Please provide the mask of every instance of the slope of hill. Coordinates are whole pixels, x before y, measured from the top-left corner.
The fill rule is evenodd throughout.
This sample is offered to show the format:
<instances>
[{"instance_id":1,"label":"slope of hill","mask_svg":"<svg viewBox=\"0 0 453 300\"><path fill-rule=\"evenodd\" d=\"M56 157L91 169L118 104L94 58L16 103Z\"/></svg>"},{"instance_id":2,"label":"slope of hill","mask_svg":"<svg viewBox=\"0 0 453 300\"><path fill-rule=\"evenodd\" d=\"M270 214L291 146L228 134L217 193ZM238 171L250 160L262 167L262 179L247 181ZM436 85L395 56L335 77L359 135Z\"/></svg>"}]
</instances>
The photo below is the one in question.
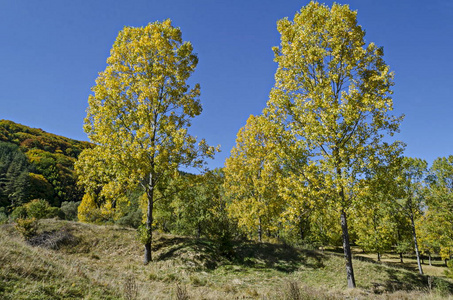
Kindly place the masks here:
<instances>
[{"instance_id":1,"label":"slope of hill","mask_svg":"<svg viewBox=\"0 0 453 300\"><path fill-rule=\"evenodd\" d=\"M13 143L21 147L26 151L33 149L36 149L51 153L61 154L68 157L77 158L80 153L83 149L91 147L89 142L75 140L46 132L41 129L33 128L7 120L0 120L0 141Z\"/></svg>"},{"instance_id":2,"label":"slope of hill","mask_svg":"<svg viewBox=\"0 0 453 300\"><path fill-rule=\"evenodd\" d=\"M46 132L40 129L32 128L6 120L0 120L0 146L7 149L0 153L23 152L27 158L28 164L17 166L11 158L0 157L0 178L4 178L4 182L10 183L18 181L16 177L26 172L28 176L22 176L21 184L10 188L0 186L0 199L2 203L8 203L12 206L29 201L34 198L44 198L54 205L58 205L64 201L80 201L82 194L75 184L76 180L73 170L73 166L78 156L85 149L93 146L90 143L71 139Z\"/></svg>"},{"instance_id":3,"label":"slope of hill","mask_svg":"<svg viewBox=\"0 0 453 300\"><path fill-rule=\"evenodd\" d=\"M41 220L38 236L28 242L24 241L11 224L0 225L0 299L413 299L442 299L449 296L452 286L450 282L440 278L430 279L407 270L359 260L354 260L358 289L347 290L344 275L343 256L332 253L298 249L283 245L247 242L233 243L233 257L228 259L220 253L211 241L180 236L157 234L154 246L154 261L146 266L142 264L142 248L135 239L136 232L130 229L113 226L90 225L74 222L50 220Z\"/></svg>"}]
</instances>

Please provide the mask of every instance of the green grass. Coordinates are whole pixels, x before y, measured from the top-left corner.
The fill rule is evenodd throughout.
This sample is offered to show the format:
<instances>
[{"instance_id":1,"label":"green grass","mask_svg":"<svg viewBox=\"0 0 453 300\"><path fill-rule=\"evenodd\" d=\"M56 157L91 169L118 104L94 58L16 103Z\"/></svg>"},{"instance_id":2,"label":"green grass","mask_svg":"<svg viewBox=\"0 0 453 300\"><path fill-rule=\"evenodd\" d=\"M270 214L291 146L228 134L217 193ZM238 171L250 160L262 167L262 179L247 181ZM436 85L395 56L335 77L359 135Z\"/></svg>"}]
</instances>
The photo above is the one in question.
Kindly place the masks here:
<instances>
[{"instance_id":1,"label":"green grass","mask_svg":"<svg viewBox=\"0 0 453 300\"><path fill-rule=\"evenodd\" d=\"M388 253L382 254L381 260L382 264L383 264L397 268L403 268L414 272L418 272L417 262L415 256L403 256L403 263L400 262L400 258L398 254ZM446 269L445 262L441 260L439 256L434 256L430 266L426 256L422 264L423 273L429 276L434 276L441 277L445 278L445 273ZM371 254L359 253L362 251L355 251L356 256L364 259L368 259L376 262L377 258L376 254Z\"/></svg>"},{"instance_id":2,"label":"green grass","mask_svg":"<svg viewBox=\"0 0 453 300\"><path fill-rule=\"evenodd\" d=\"M142 262L143 249L135 239L135 230L113 226L102 226L55 220L40 220L38 234L47 232L47 236L59 236L48 244L44 238L35 243L45 246L31 246L19 235L12 224L0 225L0 299L177 299L187 294L192 299L406 299L442 299L450 297L452 285L446 278L436 277L428 284L428 276L420 276L412 268L413 261L407 260L407 265L398 265L393 262L394 257L384 256L383 263L376 263L371 257L360 253L360 258L353 261L358 289L347 289L343 258L340 253L308 250L270 243L239 242L233 243L233 255L227 258L217 248L213 242L207 240L156 233L153 246L153 262L145 266Z\"/></svg>"}]
</instances>

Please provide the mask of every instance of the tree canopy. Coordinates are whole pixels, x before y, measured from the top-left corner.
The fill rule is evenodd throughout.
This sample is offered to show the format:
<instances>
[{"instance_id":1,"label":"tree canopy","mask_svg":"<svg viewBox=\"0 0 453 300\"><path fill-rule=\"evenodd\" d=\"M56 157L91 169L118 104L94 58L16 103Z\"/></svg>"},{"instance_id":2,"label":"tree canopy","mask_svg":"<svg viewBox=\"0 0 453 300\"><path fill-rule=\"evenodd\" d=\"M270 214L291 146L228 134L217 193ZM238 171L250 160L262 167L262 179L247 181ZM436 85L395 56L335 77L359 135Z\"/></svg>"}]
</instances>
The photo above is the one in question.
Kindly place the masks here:
<instances>
[{"instance_id":1,"label":"tree canopy","mask_svg":"<svg viewBox=\"0 0 453 300\"><path fill-rule=\"evenodd\" d=\"M213 156L215 149L202 140L197 144L196 138L189 134L187 129L191 124L191 119L201 113L202 109L199 99L200 87L197 83L192 89L187 82L198 62L191 43L182 41L180 29L172 26L171 21L167 20L163 22L156 22L140 28L126 27L120 32L113 46L104 71L100 72L88 101L87 115L84 128L90 139L97 146L82 153L77 164L80 183L91 191L101 188L101 194L111 198L122 192L125 187L134 187L140 185L147 196L148 205L147 210L145 253L145 264L151 260L152 216L154 202L158 200L155 196L158 188L160 195L164 195L170 178L178 177L178 167L203 167L204 158Z\"/></svg>"},{"instance_id":2,"label":"tree canopy","mask_svg":"<svg viewBox=\"0 0 453 300\"><path fill-rule=\"evenodd\" d=\"M309 207L314 205L336 211L340 216L348 282L349 287L355 286L348 232L347 213L361 197L367 187L366 174L381 161L388 161L398 156L401 144L397 142L390 144L383 141L384 134L392 135L397 131L402 117L395 117L390 114L393 108L392 95L393 75L383 58L383 48L377 46L373 43L365 44L365 32L357 23L356 12L350 10L347 5L334 4L332 8L315 2L309 2L291 21L286 18L277 22L277 28L281 35L281 45L273 48L278 66L275 76L276 81L263 115L268 121L285 133L285 140L290 142L283 143L278 151L279 159L266 161L260 165L279 164L287 169L286 176L293 178L293 182L298 182L300 187L293 195L300 202L310 201L309 205L298 204L297 208ZM237 142L239 147L253 147L239 140L240 135ZM271 143L280 139L275 136L267 139ZM257 127L251 135L258 135L261 129Z\"/></svg>"}]
</instances>

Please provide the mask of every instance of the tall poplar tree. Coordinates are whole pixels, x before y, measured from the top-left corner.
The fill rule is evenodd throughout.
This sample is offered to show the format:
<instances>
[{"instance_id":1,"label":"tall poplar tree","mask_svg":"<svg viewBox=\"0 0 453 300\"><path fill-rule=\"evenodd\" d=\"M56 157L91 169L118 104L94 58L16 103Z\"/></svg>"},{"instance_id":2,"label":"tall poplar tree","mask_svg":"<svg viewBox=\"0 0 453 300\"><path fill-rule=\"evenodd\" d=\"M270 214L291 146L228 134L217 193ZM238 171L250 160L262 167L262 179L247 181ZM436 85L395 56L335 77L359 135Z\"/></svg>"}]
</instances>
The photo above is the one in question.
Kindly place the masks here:
<instances>
[{"instance_id":1,"label":"tall poplar tree","mask_svg":"<svg viewBox=\"0 0 453 300\"><path fill-rule=\"evenodd\" d=\"M113 46L104 71L100 72L88 101L89 105L84 128L92 142L96 144L95 148L86 150L81 154L76 165L80 182L89 192L101 189L101 194L112 197L126 188L133 188L140 185L146 194L147 202L144 244L145 248L144 263L152 260L151 251L153 214L154 204L163 193L170 178L178 176L178 168L182 166L201 167L204 163L204 158L213 156L215 150L202 140L197 144L196 138L190 135L187 130L191 123L191 119L201 113L202 109L199 100L200 88L197 83L192 89L186 82L195 69L198 62L191 43L182 41L180 29L172 26L171 21L151 23L142 28L125 27L119 34Z\"/></svg>"},{"instance_id":2,"label":"tall poplar tree","mask_svg":"<svg viewBox=\"0 0 453 300\"><path fill-rule=\"evenodd\" d=\"M378 163L374 164L372 168L368 168L366 176L366 189L364 195L356 203L352 217L353 228L357 237L356 242L364 251L375 251L379 262L383 252L390 249L397 241L395 238L403 228L399 226L400 210L396 200L398 196L398 187L396 179L400 173L402 164L404 160L402 156L403 146L399 147L389 148L391 151L377 158Z\"/></svg>"},{"instance_id":3,"label":"tall poplar tree","mask_svg":"<svg viewBox=\"0 0 453 300\"><path fill-rule=\"evenodd\" d=\"M228 209L231 216L238 221L238 226L253 233L257 232L258 239L261 243L264 229L276 229L277 220L283 207L281 199L278 195L278 187L276 183L281 172L281 163L279 164L278 148L284 138L281 131L264 117L251 115L246 124L237 134L236 145L231 152L231 156L225 161L225 194L232 199Z\"/></svg>"},{"instance_id":4,"label":"tall poplar tree","mask_svg":"<svg viewBox=\"0 0 453 300\"><path fill-rule=\"evenodd\" d=\"M439 248L442 258L446 259L450 259L453 247L453 155L446 157L440 157L435 159L430 169L429 184L429 191L426 198L427 210L425 207L424 219L420 226L423 230L425 234L425 242L430 242L427 244L435 245Z\"/></svg>"},{"instance_id":5,"label":"tall poplar tree","mask_svg":"<svg viewBox=\"0 0 453 300\"><path fill-rule=\"evenodd\" d=\"M410 220L412 235L419 273L423 276L423 271L421 263L418 238L416 228L416 220L422 213L425 207L426 182L427 172L427 162L424 160L416 158L404 157L400 172L401 172L400 176L396 179L400 190L397 194L400 196L396 203L398 204L402 213Z\"/></svg>"},{"instance_id":6,"label":"tall poplar tree","mask_svg":"<svg viewBox=\"0 0 453 300\"><path fill-rule=\"evenodd\" d=\"M307 166L311 168L316 167L316 178L322 176L322 180L311 181L311 191L322 193L320 197L326 199L325 204L337 211L341 227L348 286L355 287L347 220L348 212L358 199L367 181L363 179L366 170L375 166L378 157L390 152L388 148L397 147L383 142L384 134L392 135L397 131L402 118L394 117L389 114L393 107L391 86L393 85L393 76L383 59L383 48L377 46L373 43L366 44L364 40L365 32L357 23L357 14L346 5L335 4L331 8L316 2L311 2L294 16L294 20L282 19L276 24L281 36L281 43L279 47L274 47L275 57L278 67L275 76L276 81L270 96L265 114L274 120L278 120L308 152ZM303 175L310 179L310 174ZM323 186L319 188L317 181Z\"/></svg>"}]
</instances>

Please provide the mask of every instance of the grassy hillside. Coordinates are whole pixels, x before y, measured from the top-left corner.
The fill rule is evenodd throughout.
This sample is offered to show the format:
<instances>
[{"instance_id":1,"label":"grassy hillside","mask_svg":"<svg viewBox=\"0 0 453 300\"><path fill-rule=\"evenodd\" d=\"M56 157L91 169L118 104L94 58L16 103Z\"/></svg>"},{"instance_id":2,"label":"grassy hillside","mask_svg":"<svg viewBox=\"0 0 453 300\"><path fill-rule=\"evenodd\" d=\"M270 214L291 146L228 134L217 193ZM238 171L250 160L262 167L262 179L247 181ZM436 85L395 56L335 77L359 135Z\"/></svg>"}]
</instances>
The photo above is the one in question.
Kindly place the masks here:
<instances>
[{"instance_id":1,"label":"grassy hillside","mask_svg":"<svg viewBox=\"0 0 453 300\"><path fill-rule=\"evenodd\" d=\"M442 299L448 296L452 286L450 282L437 277L420 276L409 270L361 260L354 260L358 289L348 290L345 283L343 259L340 254L298 249L283 245L246 242L233 244L233 251L228 258L220 253L212 242L188 237L157 234L154 246L154 262L146 266L142 265L142 247L136 242L134 230L119 227L90 225L74 222L51 220L41 220L37 236L28 242L24 241L12 224L0 225L0 299L343 299L347 298L368 299Z\"/></svg>"}]
</instances>

